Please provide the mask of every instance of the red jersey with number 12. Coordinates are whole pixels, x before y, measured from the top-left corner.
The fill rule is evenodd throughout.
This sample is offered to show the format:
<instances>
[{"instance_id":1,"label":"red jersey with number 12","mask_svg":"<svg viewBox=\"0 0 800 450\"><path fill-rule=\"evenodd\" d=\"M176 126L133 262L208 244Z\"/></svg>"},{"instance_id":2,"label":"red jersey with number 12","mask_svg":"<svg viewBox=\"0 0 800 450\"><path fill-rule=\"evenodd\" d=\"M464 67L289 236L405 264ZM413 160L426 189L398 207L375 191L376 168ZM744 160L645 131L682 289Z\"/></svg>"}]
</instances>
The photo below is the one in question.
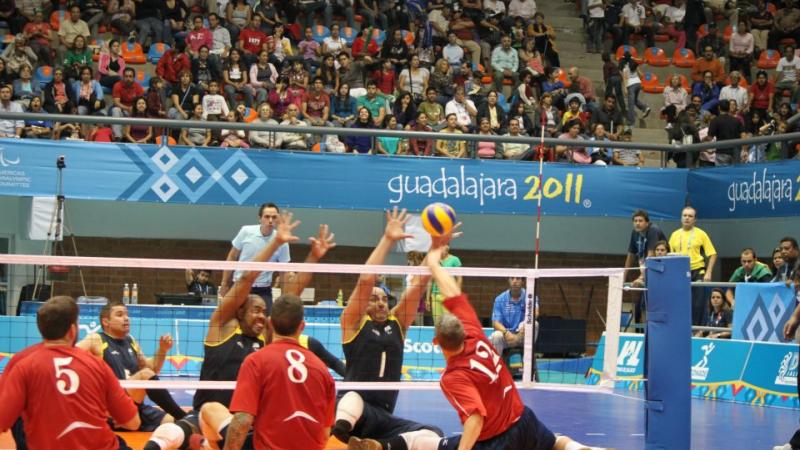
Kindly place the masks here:
<instances>
[{"instance_id":1,"label":"red jersey with number 12","mask_svg":"<svg viewBox=\"0 0 800 450\"><path fill-rule=\"evenodd\" d=\"M484 419L484 424L477 441L487 440L506 431L520 418L524 408L512 377L501 358L485 335L477 316L466 295L462 295L445 299L444 306L462 322L465 332L464 348L461 353L449 359L444 373L440 381L441 388L448 400L458 412L462 424L473 414L480 414Z\"/></svg>"},{"instance_id":2,"label":"red jersey with number 12","mask_svg":"<svg viewBox=\"0 0 800 450\"><path fill-rule=\"evenodd\" d=\"M119 448L118 440L107 423L108 412L118 423L129 422L137 413L137 408L121 387L113 372L104 362L85 351L74 347L37 345L33 350L24 352L20 361L14 365L13 370L4 374L0 397L0 430L7 429L22 415L28 447L37 450L114 450Z\"/></svg>"},{"instance_id":3,"label":"red jersey with number 12","mask_svg":"<svg viewBox=\"0 0 800 450\"><path fill-rule=\"evenodd\" d=\"M244 412L254 416L254 446L256 450L308 450L325 448L329 436L323 432L325 428L331 427L334 421L336 392L334 381L326 366L315 354L301 346L297 341L279 340L248 356L240 369L230 408L231 412Z\"/></svg>"}]
</instances>

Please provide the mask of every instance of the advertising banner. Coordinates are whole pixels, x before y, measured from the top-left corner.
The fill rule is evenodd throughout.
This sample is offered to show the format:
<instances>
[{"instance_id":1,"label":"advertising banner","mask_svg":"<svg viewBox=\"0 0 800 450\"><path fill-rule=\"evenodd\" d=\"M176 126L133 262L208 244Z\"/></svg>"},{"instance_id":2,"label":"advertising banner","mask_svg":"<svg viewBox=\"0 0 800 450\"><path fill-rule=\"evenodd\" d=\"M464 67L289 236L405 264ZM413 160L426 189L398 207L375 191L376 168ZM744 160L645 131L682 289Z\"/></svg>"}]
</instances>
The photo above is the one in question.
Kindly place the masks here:
<instances>
[{"instance_id":1,"label":"advertising banner","mask_svg":"<svg viewBox=\"0 0 800 450\"><path fill-rule=\"evenodd\" d=\"M652 218L675 219L684 203L687 171L637 168L547 164L541 182L538 176L538 166L529 162L380 156L224 149L218 148L201 149L176 146L113 144L34 140L0 139L0 195L21 196L53 196L56 188L56 160L59 155L65 156L64 193L68 198L187 204L258 205L268 198L278 204L304 208L382 210L396 205L416 212L435 201L447 202L460 213L534 215L538 198L543 195L543 213L547 215L629 217L631 212L646 205Z\"/></svg>"}]
</instances>

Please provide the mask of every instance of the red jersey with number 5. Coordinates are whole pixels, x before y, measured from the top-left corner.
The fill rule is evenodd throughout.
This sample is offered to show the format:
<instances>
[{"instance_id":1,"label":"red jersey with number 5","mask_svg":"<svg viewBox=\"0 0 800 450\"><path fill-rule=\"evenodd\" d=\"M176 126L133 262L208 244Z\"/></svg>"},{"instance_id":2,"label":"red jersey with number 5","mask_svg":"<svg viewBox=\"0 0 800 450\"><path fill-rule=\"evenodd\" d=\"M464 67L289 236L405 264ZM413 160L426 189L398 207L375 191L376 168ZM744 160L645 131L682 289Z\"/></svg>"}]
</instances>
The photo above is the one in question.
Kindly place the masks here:
<instances>
[{"instance_id":1,"label":"red jersey with number 5","mask_svg":"<svg viewBox=\"0 0 800 450\"><path fill-rule=\"evenodd\" d=\"M301 450L324 449L329 437L325 429L332 426L334 421L336 392L334 381L326 366L318 357L295 341L279 340L248 356L244 361L238 375L236 388L230 406L231 413L243 412L254 416L254 446L256 450Z\"/></svg>"},{"instance_id":2,"label":"red jersey with number 5","mask_svg":"<svg viewBox=\"0 0 800 450\"><path fill-rule=\"evenodd\" d=\"M447 366L440 381L441 388L448 400L458 412L462 424L473 414L480 414L484 419L484 424L477 441L489 439L506 431L517 421L523 412L524 406L517 391L512 377L501 358L485 335L477 316L466 295L461 295L445 299L444 306L462 322L466 334L463 352L447 360Z\"/></svg>"},{"instance_id":3,"label":"red jersey with number 5","mask_svg":"<svg viewBox=\"0 0 800 450\"><path fill-rule=\"evenodd\" d=\"M118 440L107 423L108 414L118 423L128 422L138 413L135 405L122 388L112 371L104 362L85 351L74 347L37 345L33 350L25 350L21 360L2 376L3 381L0 390L0 430L6 430L21 416L23 420L28 447L37 450L114 450L119 448Z\"/></svg>"}]
</instances>

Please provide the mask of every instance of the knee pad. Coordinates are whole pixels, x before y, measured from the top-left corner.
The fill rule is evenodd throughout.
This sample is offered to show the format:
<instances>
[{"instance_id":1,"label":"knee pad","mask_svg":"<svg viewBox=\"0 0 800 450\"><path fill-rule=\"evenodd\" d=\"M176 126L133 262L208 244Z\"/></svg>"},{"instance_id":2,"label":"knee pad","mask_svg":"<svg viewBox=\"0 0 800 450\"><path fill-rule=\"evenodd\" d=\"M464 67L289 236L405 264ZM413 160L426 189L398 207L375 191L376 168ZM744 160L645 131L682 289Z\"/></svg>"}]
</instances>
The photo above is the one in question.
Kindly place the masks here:
<instances>
[{"instance_id":1,"label":"knee pad","mask_svg":"<svg viewBox=\"0 0 800 450\"><path fill-rule=\"evenodd\" d=\"M354 427L356 423L363 414L364 406L364 402L361 396L356 392L351 391L345 394L339 401L337 406L336 419L339 420L344 420L348 422Z\"/></svg>"},{"instance_id":2,"label":"knee pad","mask_svg":"<svg viewBox=\"0 0 800 450\"><path fill-rule=\"evenodd\" d=\"M167 423L161 425L154 431L145 447L145 450L176 450L181 449L186 437L187 437L192 433L185 434L184 429L180 426L174 423Z\"/></svg>"}]
</instances>

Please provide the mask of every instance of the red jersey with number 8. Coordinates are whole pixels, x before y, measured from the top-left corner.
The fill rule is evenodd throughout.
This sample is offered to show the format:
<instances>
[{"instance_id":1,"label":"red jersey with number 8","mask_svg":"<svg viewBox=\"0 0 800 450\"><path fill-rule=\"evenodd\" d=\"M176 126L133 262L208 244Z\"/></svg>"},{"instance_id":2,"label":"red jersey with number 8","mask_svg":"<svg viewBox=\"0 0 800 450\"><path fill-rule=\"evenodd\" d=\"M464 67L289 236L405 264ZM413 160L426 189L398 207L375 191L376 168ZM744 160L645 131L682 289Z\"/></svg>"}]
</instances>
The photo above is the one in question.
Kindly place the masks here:
<instances>
[{"instance_id":1,"label":"red jersey with number 8","mask_svg":"<svg viewBox=\"0 0 800 450\"><path fill-rule=\"evenodd\" d=\"M462 424L473 414L480 414L484 419L484 424L477 441L484 441L505 432L520 418L524 408L512 377L501 358L485 335L477 316L466 295L461 295L445 299L444 306L462 322L465 332L464 350L447 361L447 366L440 381L441 388L448 400L458 412Z\"/></svg>"},{"instance_id":2,"label":"red jersey with number 8","mask_svg":"<svg viewBox=\"0 0 800 450\"><path fill-rule=\"evenodd\" d=\"M239 372L230 408L231 413L242 412L254 415L254 446L256 450L308 450L325 448L329 435L323 431L334 423L336 393L334 381L327 367L318 357L295 341L279 340L250 355L245 359Z\"/></svg>"},{"instance_id":3,"label":"red jersey with number 8","mask_svg":"<svg viewBox=\"0 0 800 450\"><path fill-rule=\"evenodd\" d=\"M37 450L114 450L119 448L118 440L107 423L108 414L118 423L125 423L133 419L138 412L136 406L121 387L113 372L104 362L85 351L74 347L37 345L33 350L25 350L19 356L23 358L3 374L0 394L0 430L6 430L22 415L28 447Z\"/></svg>"}]
</instances>

